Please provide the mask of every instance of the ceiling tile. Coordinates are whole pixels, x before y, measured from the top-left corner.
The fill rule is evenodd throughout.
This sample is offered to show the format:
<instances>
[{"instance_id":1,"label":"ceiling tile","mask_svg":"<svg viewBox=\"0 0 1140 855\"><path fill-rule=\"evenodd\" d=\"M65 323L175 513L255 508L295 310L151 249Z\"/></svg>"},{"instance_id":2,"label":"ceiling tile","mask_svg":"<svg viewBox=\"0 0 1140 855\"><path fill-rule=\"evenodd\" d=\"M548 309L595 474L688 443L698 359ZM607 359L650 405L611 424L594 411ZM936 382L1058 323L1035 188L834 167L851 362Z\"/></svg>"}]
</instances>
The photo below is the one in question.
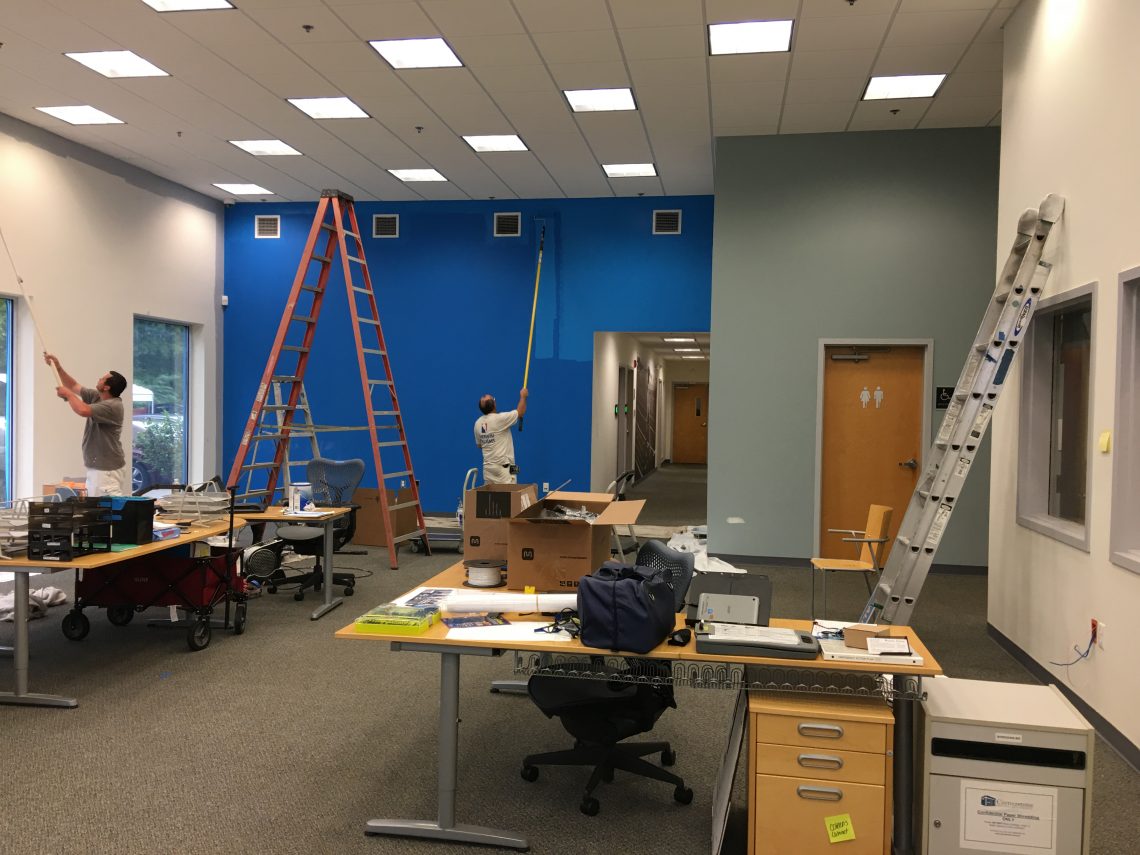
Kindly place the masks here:
<instances>
[{"instance_id":1,"label":"ceiling tile","mask_svg":"<svg viewBox=\"0 0 1140 855\"><path fill-rule=\"evenodd\" d=\"M871 73L878 76L948 73L956 66L963 53L964 43L940 45L890 45L883 47Z\"/></svg>"},{"instance_id":2,"label":"ceiling tile","mask_svg":"<svg viewBox=\"0 0 1140 855\"><path fill-rule=\"evenodd\" d=\"M544 64L518 66L489 66L471 69L475 76L493 97L506 92L539 92L557 94L557 88Z\"/></svg>"},{"instance_id":3,"label":"ceiling tile","mask_svg":"<svg viewBox=\"0 0 1140 855\"><path fill-rule=\"evenodd\" d=\"M714 129L723 125L730 126L776 123L780 115L780 97L783 88L777 84L766 84L764 89L739 86L721 86L714 89L712 103L712 115Z\"/></svg>"},{"instance_id":4,"label":"ceiling tile","mask_svg":"<svg viewBox=\"0 0 1140 855\"><path fill-rule=\"evenodd\" d=\"M639 99L647 87L677 87L700 86L707 90L708 86L706 59L700 58L631 61L627 64Z\"/></svg>"},{"instance_id":5,"label":"ceiling tile","mask_svg":"<svg viewBox=\"0 0 1140 855\"><path fill-rule=\"evenodd\" d=\"M713 130L716 137L748 136L773 135L778 132L778 125L774 122L767 123L763 122L758 122L753 124L726 126L716 125Z\"/></svg>"},{"instance_id":6,"label":"ceiling tile","mask_svg":"<svg viewBox=\"0 0 1140 855\"><path fill-rule=\"evenodd\" d=\"M1000 96L1002 91L1002 75L999 71L985 73L957 73L950 75L939 90L938 97L975 97Z\"/></svg>"},{"instance_id":7,"label":"ceiling tile","mask_svg":"<svg viewBox=\"0 0 1140 855\"><path fill-rule=\"evenodd\" d=\"M241 3L241 11L283 43L289 44L296 43L304 45L351 41L356 34L336 15L326 8L318 6L278 6L262 9L251 9ZM218 18L215 25L225 25L224 21ZM309 31L304 30L306 26L312 27Z\"/></svg>"},{"instance_id":8,"label":"ceiling tile","mask_svg":"<svg viewBox=\"0 0 1140 855\"><path fill-rule=\"evenodd\" d=\"M621 61L622 56L613 30L594 30L535 34L534 39L544 60L548 63L569 63Z\"/></svg>"},{"instance_id":9,"label":"ceiling tile","mask_svg":"<svg viewBox=\"0 0 1140 855\"><path fill-rule=\"evenodd\" d=\"M967 44L977 35L987 17L987 12L979 10L900 14L896 16L887 35L885 45L912 45Z\"/></svg>"},{"instance_id":10,"label":"ceiling tile","mask_svg":"<svg viewBox=\"0 0 1140 855\"><path fill-rule=\"evenodd\" d=\"M637 113L626 112L622 113L589 113L577 114L578 123L594 154L600 163L641 163L651 160L651 151L641 118Z\"/></svg>"},{"instance_id":11,"label":"ceiling tile","mask_svg":"<svg viewBox=\"0 0 1140 855\"><path fill-rule=\"evenodd\" d=\"M558 89L567 90L630 87L626 65L620 61L606 62L551 63L548 67Z\"/></svg>"},{"instance_id":12,"label":"ceiling tile","mask_svg":"<svg viewBox=\"0 0 1140 855\"><path fill-rule=\"evenodd\" d=\"M608 179L609 183L613 189L614 195L619 197L656 196L664 195L659 177L647 178L632 178Z\"/></svg>"},{"instance_id":13,"label":"ceiling tile","mask_svg":"<svg viewBox=\"0 0 1140 855\"><path fill-rule=\"evenodd\" d=\"M488 164L510 192L520 198L558 198L563 196L563 190L538 159L528 154L509 157L503 154L498 156L498 162Z\"/></svg>"},{"instance_id":14,"label":"ceiling tile","mask_svg":"<svg viewBox=\"0 0 1140 855\"><path fill-rule=\"evenodd\" d=\"M865 15L856 17L842 17L808 18L797 22L794 39L796 51L877 49L883 41L890 19L889 15Z\"/></svg>"},{"instance_id":15,"label":"ceiling tile","mask_svg":"<svg viewBox=\"0 0 1140 855\"><path fill-rule=\"evenodd\" d=\"M573 118L568 105L561 93L507 92L496 95L496 102L512 124L525 139L529 139L538 134L556 134L578 132L578 128Z\"/></svg>"},{"instance_id":16,"label":"ceiling tile","mask_svg":"<svg viewBox=\"0 0 1140 855\"><path fill-rule=\"evenodd\" d=\"M796 18L800 4L799 0L706 0L706 14L708 24L765 20L786 20Z\"/></svg>"},{"instance_id":17,"label":"ceiling tile","mask_svg":"<svg viewBox=\"0 0 1140 855\"><path fill-rule=\"evenodd\" d=\"M920 123L919 127L965 127L986 126L1001 110L1001 96L953 98L938 96Z\"/></svg>"},{"instance_id":18,"label":"ceiling tile","mask_svg":"<svg viewBox=\"0 0 1140 855\"><path fill-rule=\"evenodd\" d=\"M705 57L707 53L707 42L704 28L700 26L688 27L660 27L629 29L619 30L619 36L626 60L643 60L694 57Z\"/></svg>"},{"instance_id":19,"label":"ceiling tile","mask_svg":"<svg viewBox=\"0 0 1140 855\"><path fill-rule=\"evenodd\" d=\"M855 77L860 76L869 77L871 67L876 54L875 50L798 51L793 56L790 77L794 79Z\"/></svg>"},{"instance_id":20,"label":"ceiling tile","mask_svg":"<svg viewBox=\"0 0 1140 855\"><path fill-rule=\"evenodd\" d=\"M801 15L803 19L821 17L842 17L851 19L868 15L888 15L894 13L898 4L898 0L860 0L853 4L831 0L804 0Z\"/></svg>"},{"instance_id":21,"label":"ceiling tile","mask_svg":"<svg viewBox=\"0 0 1140 855\"><path fill-rule=\"evenodd\" d=\"M686 26L703 26L703 10L701 0L620 0L611 4L614 21L619 28Z\"/></svg>"},{"instance_id":22,"label":"ceiling tile","mask_svg":"<svg viewBox=\"0 0 1140 855\"><path fill-rule=\"evenodd\" d=\"M378 3L337 6L337 14L363 41L376 40L427 37L439 35L437 27L424 13L419 4L410 2L396 3Z\"/></svg>"},{"instance_id":23,"label":"ceiling tile","mask_svg":"<svg viewBox=\"0 0 1140 855\"><path fill-rule=\"evenodd\" d=\"M529 35L525 34L501 34L497 35L464 36L448 37L449 42L466 65L474 69L497 66L520 66L540 63L541 59Z\"/></svg>"},{"instance_id":24,"label":"ceiling tile","mask_svg":"<svg viewBox=\"0 0 1140 855\"><path fill-rule=\"evenodd\" d=\"M933 12L970 10L982 10L987 12L995 5L994 0L901 0L899 8L900 13Z\"/></svg>"},{"instance_id":25,"label":"ceiling tile","mask_svg":"<svg viewBox=\"0 0 1140 855\"><path fill-rule=\"evenodd\" d=\"M565 32L611 28L613 23L605 0L515 0L515 6L529 31L535 33Z\"/></svg>"},{"instance_id":26,"label":"ceiling tile","mask_svg":"<svg viewBox=\"0 0 1140 855\"><path fill-rule=\"evenodd\" d=\"M473 36L478 35L492 35L525 32L522 23L509 0L466 0L460 4L449 0L421 0L421 6L431 20L439 26L441 33L449 37L453 35Z\"/></svg>"},{"instance_id":27,"label":"ceiling tile","mask_svg":"<svg viewBox=\"0 0 1140 855\"><path fill-rule=\"evenodd\" d=\"M910 99L901 101L887 100L858 103L848 126L848 131L889 130L902 130L914 128L925 112L930 103L925 99ZM918 105L915 101L923 102Z\"/></svg>"},{"instance_id":28,"label":"ceiling tile","mask_svg":"<svg viewBox=\"0 0 1140 855\"><path fill-rule=\"evenodd\" d=\"M392 70L376 52L364 41L355 40L346 42L292 45L293 51L316 70L326 74L338 71L367 72L377 75L392 74Z\"/></svg>"},{"instance_id":29,"label":"ceiling tile","mask_svg":"<svg viewBox=\"0 0 1140 855\"><path fill-rule=\"evenodd\" d=\"M710 78L713 83L739 83L780 81L786 78L789 62L789 54L768 54L721 56L710 57Z\"/></svg>"},{"instance_id":30,"label":"ceiling tile","mask_svg":"<svg viewBox=\"0 0 1140 855\"><path fill-rule=\"evenodd\" d=\"M855 78L821 78L793 79L789 81L786 97L787 103L813 103L842 102L851 105L861 98L867 84L865 76Z\"/></svg>"},{"instance_id":31,"label":"ceiling tile","mask_svg":"<svg viewBox=\"0 0 1140 855\"><path fill-rule=\"evenodd\" d=\"M1000 42L976 42L967 49L955 71L965 73L1001 72L1003 68L1003 46Z\"/></svg>"},{"instance_id":32,"label":"ceiling tile","mask_svg":"<svg viewBox=\"0 0 1140 855\"><path fill-rule=\"evenodd\" d=\"M836 103L811 103L809 104L786 104L780 120L780 133L809 133L843 131L852 113L852 106Z\"/></svg>"}]
</instances>

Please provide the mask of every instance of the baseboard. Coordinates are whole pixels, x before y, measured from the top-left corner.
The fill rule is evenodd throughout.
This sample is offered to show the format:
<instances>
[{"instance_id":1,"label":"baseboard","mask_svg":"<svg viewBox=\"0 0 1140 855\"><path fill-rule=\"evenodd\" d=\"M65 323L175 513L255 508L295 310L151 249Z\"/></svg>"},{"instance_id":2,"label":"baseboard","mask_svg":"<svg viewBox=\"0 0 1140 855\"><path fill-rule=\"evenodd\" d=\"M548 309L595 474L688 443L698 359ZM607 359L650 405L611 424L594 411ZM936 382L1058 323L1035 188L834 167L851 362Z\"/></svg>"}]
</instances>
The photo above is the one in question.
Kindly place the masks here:
<instances>
[{"instance_id":1,"label":"baseboard","mask_svg":"<svg viewBox=\"0 0 1140 855\"><path fill-rule=\"evenodd\" d=\"M1096 711L1069 687L1058 681L1056 677L1021 648L987 621L987 631L991 638L1042 683L1055 685L1077 709L1092 725L1102 739L1133 768L1140 771L1140 748Z\"/></svg>"},{"instance_id":2,"label":"baseboard","mask_svg":"<svg viewBox=\"0 0 1140 855\"><path fill-rule=\"evenodd\" d=\"M779 557L721 553L710 553L715 557L735 565L744 564L806 568L810 566L810 559L806 558ZM982 566L951 564L933 564L930 572L936 574L959 575L987 575L988 567Z\"/></svg>"}]
</instances>

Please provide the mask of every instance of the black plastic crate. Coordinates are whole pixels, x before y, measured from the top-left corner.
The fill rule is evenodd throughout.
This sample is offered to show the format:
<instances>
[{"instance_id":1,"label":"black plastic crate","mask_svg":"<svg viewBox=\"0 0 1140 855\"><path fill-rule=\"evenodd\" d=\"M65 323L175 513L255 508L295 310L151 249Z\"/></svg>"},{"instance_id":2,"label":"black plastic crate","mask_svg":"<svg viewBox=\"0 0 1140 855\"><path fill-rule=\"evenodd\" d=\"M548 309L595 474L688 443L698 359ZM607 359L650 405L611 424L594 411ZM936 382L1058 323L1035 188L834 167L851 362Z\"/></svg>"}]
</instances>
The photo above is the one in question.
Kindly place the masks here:
<instances>
[{"instance_id":1,"label":"black plastic crate","mask_svg":"<svg viewBox=\"0 0 1140 855\"><path fill-rule=\"evenodd\" d=\"M29 530L29 537L27 555L30 559L50 561L66 561L88 554L111 551L110 527L106 525L88 525L69 532L45 532Z\"/></svg>"},{"instance_id":2,"label":"black plastic crate","mask_svg":"<svg viewBox=\"0 0 1140 855\"><path fill-rule=\"evenodd\" d=\"M153 525L155 510L155 499L143 497L108 497L98 498L99 520L110 523L112 542L118 544L129 544L138 545L151 543L153 539Z\"/></svg>"}]
</instances>

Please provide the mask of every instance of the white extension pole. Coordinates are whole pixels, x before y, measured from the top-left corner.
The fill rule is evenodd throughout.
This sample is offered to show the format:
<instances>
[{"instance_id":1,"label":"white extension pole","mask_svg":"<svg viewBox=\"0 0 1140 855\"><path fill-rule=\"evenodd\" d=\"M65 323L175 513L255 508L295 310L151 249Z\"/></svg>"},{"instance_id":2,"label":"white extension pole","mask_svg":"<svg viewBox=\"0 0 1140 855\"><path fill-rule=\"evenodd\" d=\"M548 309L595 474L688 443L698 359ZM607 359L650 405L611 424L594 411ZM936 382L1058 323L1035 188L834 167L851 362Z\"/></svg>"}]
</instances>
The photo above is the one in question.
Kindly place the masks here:
<instances>
[{"instance_id":1,"label":"white extension pole","mask_svg":"<svg viewBox=\"0 0 1140 855\"><path fill-rule=\"evenodd\" d=\"M34 302L23 286L23 280L18 273L2 230L0 228L0 242L2 242L19 289L28 307L34 329L41 348L45 353L49 352L35 313ZM63 385L57 366L53 362L51 365L58 387Z\"/></svg>"}]
</instances>

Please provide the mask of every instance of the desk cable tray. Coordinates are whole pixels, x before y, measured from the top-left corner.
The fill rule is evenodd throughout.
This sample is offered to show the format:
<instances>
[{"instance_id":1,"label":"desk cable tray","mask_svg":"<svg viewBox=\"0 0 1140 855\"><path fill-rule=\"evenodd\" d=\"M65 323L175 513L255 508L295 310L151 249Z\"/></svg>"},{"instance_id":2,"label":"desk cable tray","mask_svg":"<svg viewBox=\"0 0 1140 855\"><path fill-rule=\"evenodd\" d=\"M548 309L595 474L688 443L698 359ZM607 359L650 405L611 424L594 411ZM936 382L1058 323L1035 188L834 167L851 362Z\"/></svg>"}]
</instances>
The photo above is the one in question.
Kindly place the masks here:
<instances>
[{"instance_id":1,"label":"desk cable tray","mask_svg":"<svg viewBox=\"0 0 1140 855\"><path fill-rule=\"evenodd\" d=\"M691 662L628 658L623 656L601 654L587 658L577 655L517 651L514 655L514 673L519 674L613 681L635 684L684 686L692 688L797 692L809 694L883 698L887 700L921 700L925 697L919 675L883 675L866 672L834 671L826 669L732 664L719 662Z\"/></svg>"},{"instance_id":2,"label":"desk cable tray","mask_svg":"<svg viewBox=\"0 0 1140 855\"><path fill-rule=\"evenodd\" d=\"M178 491L157 499L155 504L163 515L200 521L223 519L230 514L231 498L228 492L204 492Z\"/></svg>"}]
</instances>

